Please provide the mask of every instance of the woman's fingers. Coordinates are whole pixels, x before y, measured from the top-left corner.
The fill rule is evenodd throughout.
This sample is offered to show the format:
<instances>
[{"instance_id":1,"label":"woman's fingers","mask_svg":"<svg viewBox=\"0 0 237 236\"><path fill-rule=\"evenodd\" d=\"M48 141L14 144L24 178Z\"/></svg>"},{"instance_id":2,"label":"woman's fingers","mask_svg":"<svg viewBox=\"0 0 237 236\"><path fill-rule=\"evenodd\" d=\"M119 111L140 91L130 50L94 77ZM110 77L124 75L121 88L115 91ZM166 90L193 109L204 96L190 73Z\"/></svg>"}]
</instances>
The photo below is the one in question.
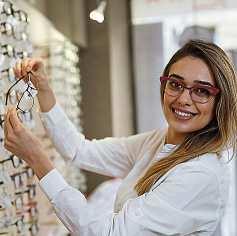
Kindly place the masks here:
<instances>
[{"instance_id":1,"label":"woman's fingers","mask_svg":"<svg viewBox=\"0 0 237 236\"><path fill-rule=\"evenodd\" d=\"M44 68L44 65L42 60L38 58L27 58L23 60L22 60L17 63L16 64L14 68L15 75L18 79L21 78L26 82L28 82L29 79L28 76L26 76L28 72L31 72L32 75L30 79L33 84L37 89L38 91L43 90L48 90L49 88L48 78L46 72Z\"/></svg>"},{"instance_id":2,"label":"woman's fingers","mask_svg":"<svg viewBox=\"0 0 237 236\"><path fill-rule=\"evenodd\" d=\"M21 70L21 62L17 62L14 68L15 76L18 78L22 76L21 73L22 75Z\"/></svg>"},{"instance_id":3,"label":"woman's fingers","mask_svg":"<svg viewBox=\"0 0 237 236\"><path fill-rule=\"evenodd\" d=\"M19 78L24 76L30 71L34 73L35 72L40 72L41 69L42 71L43 66L43 62L39 59L30 58L26 58L16 63L14 68L13 69L16 77Z\"/></svg>"},{"instance_id":4,"label":"woman's fingers","mask_svg":"<svg viewBox=\"0 0 237 236\"><path fill-rule=\"evenodd\" d=\"M16 109L13 107L12 107L8 109L6 115L5 114L5 119L4 123L7 125L5 125L6 127L6 132L11 131L15 131L22 127L22 124L19 118L18 117Z\"/></svg>"},{"instance_id":5,"label":"woman's fingers","mask_svg":"<svg viewBox=\"0 0 237 236\"><path fill-rule=\"evenodd\" d=\"M5 136L4 143L4 147L9 151L20 158L26 161L30 166L30 163L35 163L34 159L38 154L40 158L41 156L44 152L41 144L37 137L29 130L27 130L24 126L19 120L16 109L10 107L7 111L5 118L4 127ZM47 154L45 157L47 158ZM46 162L48 162L47 160L46 158Z\"/></svg>"},{"instance_id":6,"label":"woman's fingers","mask_svg":"<svg viewBox=\"0 0 237 236\"><path fill-rule=\"evenodd\" d=\"M33 67L36 67L37 61L38 60L27 58L23 60L22 61L22 70L27 73L28 72L32 71L36 68Z\"/></svg>"},{"instance_id":7,"label":"woman's fingers","mask_svg":"<svg viewBox=\"0 0 237 236\"><path fill-rule=\"evenodd\" d=\"M31 69L29 65L31 60L30 58L26 58L16 63L15 67L13 68L15 75L18 79L21 78L23 78L24 81L27 81L28 79L29 78L24 78Z\"/></svg>"},{"instance_id":8,"label":"woman's fingers","mask_svg":"<svg viewBox=\"0 0 237 236\"><path fill-rule=\"evenodd\" d=\"M11 152L16 154L17 149L15 149L19 143L20 144L21 147L22 146L20 143L22 142L21 138L23 129L22 128L23 126L19 120L18 115L17 117L17 112L15 108L9 108L7 112L5 117L4 128L5 137L4 142L4 147Z\"/></svg>"},{"instance_id":9,"label":"woman's fingers","mask_svg":"<svg viewBox=\"0 0 237 236\"><path fill-rule=\"evenodd\" d=\"M10 110L9 115L9 122L11 126L13 131L19 131L20 128L22 128L22 124L19 119L17 115L17 112L15 108L14 108Z\"/></svg>"},{"instance_id":10,"label":"woman's fingers","mask_svg":"<svg viewBox=\"0 0 237 236\"><path fill-rule=\"evenodd\" d=\"M5 137L8 137L13 131L12 127L9 121L10 113L10 109L12 108L8 108L8 109L5 115L4 122L4 131Z\"/></svg>"},{"instance_id":11,"label":"woman's fingers","mask_svg":"<svg viewBox=\"0 0 237 236\"><path fill-rule=\"evenodd\" d=\"M25 74L31 70L31 69L29 65L31 60L29 59L31 58L26 58L22 60L21 65L22 70L24 75L27 75Z\"/></svg>"}]
</instances>

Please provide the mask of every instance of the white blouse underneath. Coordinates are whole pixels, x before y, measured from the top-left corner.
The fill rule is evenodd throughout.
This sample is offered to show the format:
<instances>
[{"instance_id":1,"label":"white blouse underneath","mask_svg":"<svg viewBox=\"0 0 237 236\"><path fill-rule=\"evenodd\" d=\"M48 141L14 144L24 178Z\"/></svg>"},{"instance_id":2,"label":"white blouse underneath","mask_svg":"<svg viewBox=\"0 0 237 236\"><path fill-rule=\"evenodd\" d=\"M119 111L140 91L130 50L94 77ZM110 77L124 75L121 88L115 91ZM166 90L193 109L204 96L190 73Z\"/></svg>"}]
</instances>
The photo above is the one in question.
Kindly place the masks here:
<instances>
[{"instance_id":1,"label":"white blouse underneath","mask_svg":"<svg viewBox=\"0 0 237 236\"><path fill-rule=\"evenodd\" d=\"M154 131L145 134L137 135L127 138L108 138L101 140L86 140L83 135L78 133L59 106L55 106L50 112L41 114L43 122L56 147L66 160L85 169L99 173L110 175L115 177L124 178L123 182L118 191L113 213L103 214L98 217L88 205L86 199L82 193L68 185L59 172L55 168L40 180L40 185L53 205L57 215L73 235L88 236L141 236L170 235L196 235L205 236L214 235L223 213L228 193L229 182L228 178L227 165L214 154L209 153L182 164L177 165L156 182L149 192L138 197L133 187L149 165L154 161L167 155L175 146L167 144L157 153L151 151L151 147L156 146L156 141L161 134Z\"/></svg>"}]
</instances>

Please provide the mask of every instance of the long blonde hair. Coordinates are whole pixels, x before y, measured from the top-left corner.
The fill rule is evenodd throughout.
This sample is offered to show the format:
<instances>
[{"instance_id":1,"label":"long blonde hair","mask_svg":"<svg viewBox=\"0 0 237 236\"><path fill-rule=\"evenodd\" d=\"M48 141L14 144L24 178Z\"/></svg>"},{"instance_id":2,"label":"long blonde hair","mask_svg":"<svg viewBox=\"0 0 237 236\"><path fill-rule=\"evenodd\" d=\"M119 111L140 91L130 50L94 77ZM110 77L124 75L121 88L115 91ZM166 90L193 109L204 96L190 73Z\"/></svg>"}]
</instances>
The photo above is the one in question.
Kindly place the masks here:
<instances>
[{"instance_id":1,"label":"long blonde hair","mask_svg":"<svg viewBox=\"0 0 237 236\"><path fill-rule=\"evenodd\" d=\"M149 191L154 182L160 178L171 169L177 165L183 163L203 154L208 153L215 153L219 156L223 149L232 147L234 156L236 154L237 146L237 80L234 68L230 60L226 54L221 48L214 44L196 40L191 40L175 53L166 66L163 73L164 76L168 76L171 66L178 61L186 56L190 56L198 58L202 60L207 64L215 79L217 87L221 90L220 94L216 97L215 115L211 122L205 127L200 130L190 133L174 152L170 154L166 157L154 163L146 172L136 185L135 188L139 196ZM160 93L161 91L161 100L163 104L166 83L162 83Z\"/></svg>"}]
</instances>

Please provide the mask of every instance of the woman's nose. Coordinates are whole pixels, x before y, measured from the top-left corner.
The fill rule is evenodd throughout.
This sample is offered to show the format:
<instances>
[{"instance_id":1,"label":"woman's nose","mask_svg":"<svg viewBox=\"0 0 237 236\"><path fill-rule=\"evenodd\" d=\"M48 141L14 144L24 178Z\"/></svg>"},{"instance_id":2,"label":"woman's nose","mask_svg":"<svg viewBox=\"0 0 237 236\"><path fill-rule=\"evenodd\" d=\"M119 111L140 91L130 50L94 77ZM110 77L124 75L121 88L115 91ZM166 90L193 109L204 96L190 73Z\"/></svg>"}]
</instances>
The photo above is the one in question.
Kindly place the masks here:
<instances>
[{"instance_id":1,"label":"woman's nose","mask_svg":"<svg viewBox=\"0 0 237 236\"><path fill-rule=\"evenodd\" d=\"M184 89L177 99L177 102L178 100L180 104L187 105L191 105L193 103L191 95L190 90L186 88L184 88Z\"/></svg>"}]
</instances>

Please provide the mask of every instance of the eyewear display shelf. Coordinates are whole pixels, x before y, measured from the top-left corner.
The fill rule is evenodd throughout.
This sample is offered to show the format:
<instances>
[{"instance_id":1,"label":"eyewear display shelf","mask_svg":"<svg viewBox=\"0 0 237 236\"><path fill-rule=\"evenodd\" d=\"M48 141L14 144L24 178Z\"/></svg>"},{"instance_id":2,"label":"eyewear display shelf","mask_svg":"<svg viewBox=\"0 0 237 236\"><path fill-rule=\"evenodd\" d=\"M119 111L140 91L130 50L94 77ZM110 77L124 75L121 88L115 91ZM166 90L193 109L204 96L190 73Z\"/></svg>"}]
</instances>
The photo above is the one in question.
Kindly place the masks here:
<instances>
[{"instance_id":1,"label":"eyewear display shelf","mask_svg":"<svg viewBox=\"0 0 237 236\"><path fill-rule=\"evenodd\" d=\"M0 1L0 74L0 115L1 119L0 136L0 235L36 235L39 229L38 222L38 209L36 197L36 186L34 174L31 168L23 161L6 150L3 143L4 137L3 127L4 125L4 113L7 105L12 105L18 107L20 118L27 127L34 130L35 124L33 117L33 102L35 94L33 90L29 89L30 83L25 83L21 80L17 81L12 68L18 60L32 56L32 44L30 43L27 30L29 22L28 16L26 12L20 9L12 1Z\"/></svg>"},{"instance_id":2,"label":"eyewear display shelf","mask_svg":"<svg viewBox=\"0 0 237 236\"><path fill-rule=\"evenodd\" d=\"M9 235L13 236L17 235L32 236L51 235L64 236L68 235L68 231L56 218L52 208L40 189L32 169L23 161L9 152L4 147L4 134L3 130L4 122L4 113L6 108L6 104L15 106L19 111L20 118L24 124L36 134L42 141L56 167L64 176L69 183L74 187L84 192L86 191L86 182L84 174L78 168L69 166L65 167L66 163L62 159L56 151L44 130L38 115L39 108L37 100L35 96L37 92L30 81L31 74L28 74L28 83L23 82L23 80L16 79L13 71L13 67L18 60L37 55L42 57L46 66L50 79L51 85L55 92L58 101L78 130L81 131L81 116L80 103L81 99L80 84L80 78L78 48L67 39L49 41L46 46L42 46L32 45L28 32L30 24L28 13L18 7L18 1L9 1L5 0L0 2L0 70L1 74L0 79L0 185L0 235Z\"/></svg>"}]
</instances>

